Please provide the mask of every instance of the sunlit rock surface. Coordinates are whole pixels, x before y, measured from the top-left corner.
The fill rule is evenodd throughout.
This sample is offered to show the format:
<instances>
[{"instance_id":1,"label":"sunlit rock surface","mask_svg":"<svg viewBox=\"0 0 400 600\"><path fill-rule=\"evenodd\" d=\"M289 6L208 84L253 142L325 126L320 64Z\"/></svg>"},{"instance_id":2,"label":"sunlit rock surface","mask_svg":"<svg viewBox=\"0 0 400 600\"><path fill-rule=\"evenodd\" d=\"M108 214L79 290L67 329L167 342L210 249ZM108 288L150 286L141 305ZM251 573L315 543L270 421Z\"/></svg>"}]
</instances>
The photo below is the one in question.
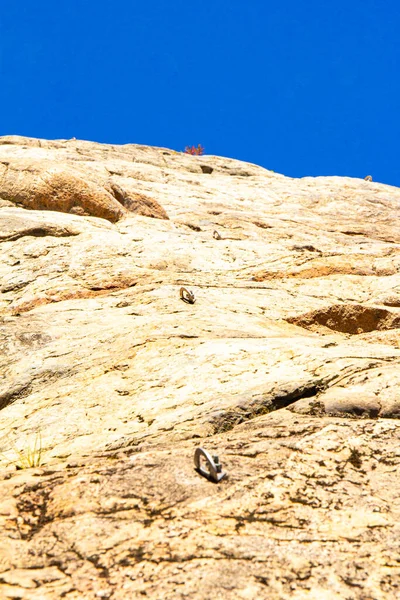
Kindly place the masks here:
<instances>
[{"instance_id":1,"label":"sunlit rock surface","mask_svg":"<svg viewBox=\"0 0 400 600\"><path fill-rule=\"evenodd\" d=\"M400 596L400 485L398 475L400 459L400 189L369 181L336 177L292 179L247 163L215 156L191 156L165 149L134 145L112 146L74 140L49 141L9 136L0 141L0 597L32 599L63 598L270 599L394 599ZM228 476L215 486L193 470L193 453L198 445L218 454ZM40 468L15 470L35 448ZM180 300L181 286L195 293L194 305Z\"/></svg>"}]
</instances>

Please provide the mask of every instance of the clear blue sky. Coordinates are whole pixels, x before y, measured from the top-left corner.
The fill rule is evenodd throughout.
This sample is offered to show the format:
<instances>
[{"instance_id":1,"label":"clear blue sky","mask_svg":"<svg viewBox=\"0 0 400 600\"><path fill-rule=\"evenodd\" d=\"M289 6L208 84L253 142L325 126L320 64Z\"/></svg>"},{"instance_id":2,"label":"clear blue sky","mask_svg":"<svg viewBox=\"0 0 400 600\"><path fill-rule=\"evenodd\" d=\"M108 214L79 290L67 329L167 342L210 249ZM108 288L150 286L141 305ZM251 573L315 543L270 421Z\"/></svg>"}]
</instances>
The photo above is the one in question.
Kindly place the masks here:
<instances>
[{"instance_id":1,"label":"clear blue sky","mask_svg":"<svg viewBox=\"0 0 400 600\"><path fill-rule=\"evenodd\" d=\"M0 135L13 134L47 138L76 138L111 143L140 143L182 150L187 145L202 143L207 152L253 162L290 176L325 175L373 176L374 180L400 186L399 151L400 129L400 0L161 0L2 0L0 11Z\"/></svg>"}]
</instances>

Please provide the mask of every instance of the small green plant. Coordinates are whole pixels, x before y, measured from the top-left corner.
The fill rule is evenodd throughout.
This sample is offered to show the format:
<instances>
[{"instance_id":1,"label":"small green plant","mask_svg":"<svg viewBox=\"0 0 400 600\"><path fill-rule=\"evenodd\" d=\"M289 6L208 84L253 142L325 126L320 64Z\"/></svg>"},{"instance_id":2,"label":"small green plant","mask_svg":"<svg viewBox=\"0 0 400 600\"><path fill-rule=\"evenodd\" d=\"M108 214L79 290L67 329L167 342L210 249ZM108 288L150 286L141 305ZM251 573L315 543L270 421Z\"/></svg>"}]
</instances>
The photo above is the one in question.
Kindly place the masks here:
<instances>
[{"instance_id":1,"label":"small green plant","mask_svg":"<svg viewBox=\"0 0 400 600\"><path fill-rule=\"evenodd\" d=\"M201 146L199 143L197 147L193 146L186 146L185 149L185 153L193 155L203 155L204 153L204 147Z\"/></svg>"},{"instance_id":2,"label":"small green plant","mask_svg":"<svg viewBox=\"0 0 400 600\"><path fill-rule=\"evenodd\" d=\"M35 441L33 447L29 446L29 445L24 448L20 450L15 446L13 447L13 451L15 455L15 459L10 461L10 464L14 464L17 470L21 470L31 468L39 467L42 463L42 439L40 431L35 437Z\"/></svg>"}]
</instances>

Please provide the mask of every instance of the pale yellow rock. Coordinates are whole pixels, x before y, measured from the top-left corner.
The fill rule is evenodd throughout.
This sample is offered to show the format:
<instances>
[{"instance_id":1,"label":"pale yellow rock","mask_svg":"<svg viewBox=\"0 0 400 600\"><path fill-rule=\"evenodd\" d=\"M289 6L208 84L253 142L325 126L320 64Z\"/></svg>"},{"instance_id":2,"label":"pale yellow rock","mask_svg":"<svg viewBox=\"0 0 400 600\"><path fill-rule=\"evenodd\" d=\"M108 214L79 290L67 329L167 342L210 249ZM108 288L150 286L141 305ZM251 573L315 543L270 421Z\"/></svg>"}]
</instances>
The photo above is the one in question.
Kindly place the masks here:
<instances>
[{"instance_id":1,"label":"pale yellow rock","mask_svg":"<svg viewBox=\"0 0 400 600\"><path fill-rule=\"evenodd\" d=\"M400 263L399 189L374 182L340 177L293 179L241 161L212 156L191 156L165 149L134 145L110 146L76 140L47 141L9 136L0 141L0 597L89 599L188 598L192 600L252 598L272 600L338 598L396 600L400 590L399 507ZM228 476L218 486L200 477L193 469L193 453L200 444L219 456ZM15 471L21 453L32 456L35 448L40 467ZM195 304L181 301L181 286L194 292Z\"/></svg>"},{"instance_id":2,"label":"pale yellow rock","mask_svg":"<svg viewBox=\"0 0 400 600\"><path fill-rule=\"evenodd\" d=\"M144 194L132 184L124 187L116 184L113 177L113 171L104 166L96 168L82 160L79 154L74 160L63 161L60 151L60 143L49 141L47 149L41 145L37 148L30 144L26 146L27 138L0 138L0 196L2 203L7 202L30 209L52 210L85 216L94 216L103 218L113 222L117 221L129 212L164 219L169 217L156 200ZM76 148L78 154L80 148Z\"/></svg>"},{"instance_id":3,"label":"pale yellow rock","mask_svg":"<svg viewBox=\"0 0 400 600\"><path fill-rule=\"evenodd\" d=\"M115 221L122 217L125 211L121 205L111 194L92 183L86 181L71 170L46 160L36 161L21 159L15 159L8 162L0 163L0 196L4 199L29 209L50 210L96 216Z\"/></svg>"}]
</instances>

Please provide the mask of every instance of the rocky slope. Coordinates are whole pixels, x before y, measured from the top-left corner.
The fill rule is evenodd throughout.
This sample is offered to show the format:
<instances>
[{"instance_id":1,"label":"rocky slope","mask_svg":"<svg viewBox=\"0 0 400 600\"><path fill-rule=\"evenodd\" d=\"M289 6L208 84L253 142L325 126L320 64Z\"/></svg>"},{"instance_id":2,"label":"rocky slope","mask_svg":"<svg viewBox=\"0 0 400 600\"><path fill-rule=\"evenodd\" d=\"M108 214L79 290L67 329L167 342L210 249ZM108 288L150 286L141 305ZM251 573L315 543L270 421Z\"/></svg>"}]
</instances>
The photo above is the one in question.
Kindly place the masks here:
<instances>
[{"instance_id":1,"label":"rocky slope","mask_svg":"<svg viewBox=\"0 0 400 600\"><path fill-rule=\"evenodd\" d=\"M194 157L165 149L134 145L112 146L74 140L49 141L9 136L0 141L0 597L30 599L235 598L385 600L400 597L400 544L399 419L400 413L400 189L369 181L335 177L292 179L244 162L212 156ZM228 476L215 485L193 470L193 454L198 445L218 454ZM35 448L41 467L15 470ZM195 304L182 302L180 287L194 291Z\"/></svg>"}]
</instances>

